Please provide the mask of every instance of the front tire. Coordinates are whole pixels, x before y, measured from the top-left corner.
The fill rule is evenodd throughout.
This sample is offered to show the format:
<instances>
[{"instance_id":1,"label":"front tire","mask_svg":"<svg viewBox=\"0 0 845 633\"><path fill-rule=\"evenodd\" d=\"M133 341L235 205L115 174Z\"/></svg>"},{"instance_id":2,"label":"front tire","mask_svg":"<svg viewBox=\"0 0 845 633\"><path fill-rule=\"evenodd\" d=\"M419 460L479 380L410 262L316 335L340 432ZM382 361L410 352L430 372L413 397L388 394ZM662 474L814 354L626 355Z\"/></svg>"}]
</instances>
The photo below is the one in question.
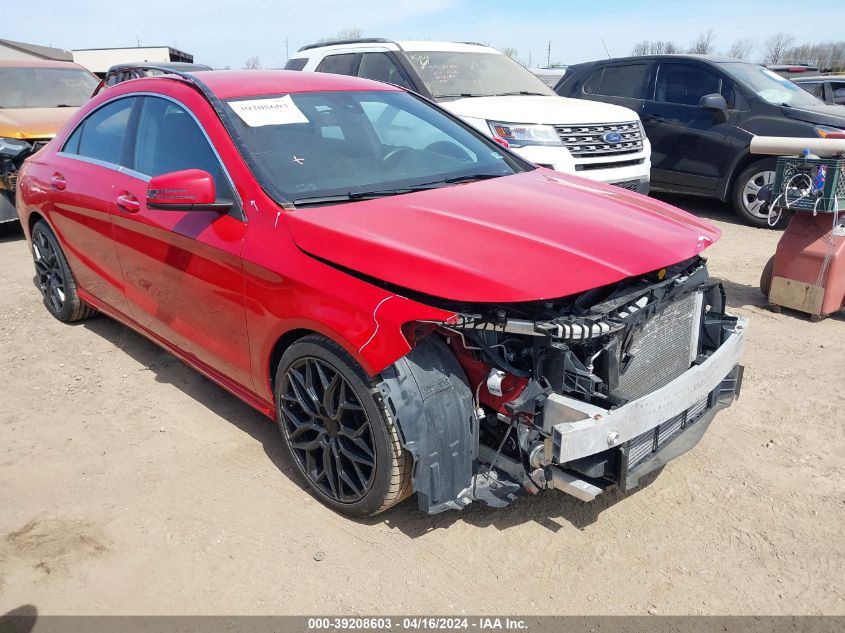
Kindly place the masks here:
<instances>
[{"instance_id":1,"label":"front tire","mask_svg":"<svg viewBox=\"0 0 845 633\"><path fill-rule=\"evenodd\" d=\"M371 516L385 510L406 498L411 490L412 460L402 447L398 431L382 405L374 399L375 385L349 354L333 341L320 335L309 335L293 343L283 354L276 372L275 391L277 421L292 459L317 499L338 512L357 517Z\"/></svg>"},{"instance_id":2,"label":"front tire","mask_svg":"<svg viewBox=\"0 0 845 633\"><path fill-rule=\"evenodd\" d=\"M782 216L779 222L774 226L768 224L768 210L757 197L758 192L764 185L773 183L775 176L775 169L776 163L772 160L766 159L752 164L740 173L733 185L732 201L735 212L745 223L758 228L783 228L786 223L786 218Z\"/></svg>"},{"instance_id":3,"label":"front tire","mask_svg":"<svg viewBox=\"0 0 845 633\"><path fill-rule=\"evenodd\" d=\"M57 239L48 225L42 220L38 220L34 225L31 233L33 258L36 271L36 281L44 300L44 305L51 314L60 321L68 323L83 320L95 315L95 310L86 304L79 298L76 282Z\"/></svg>"}]
</instances>

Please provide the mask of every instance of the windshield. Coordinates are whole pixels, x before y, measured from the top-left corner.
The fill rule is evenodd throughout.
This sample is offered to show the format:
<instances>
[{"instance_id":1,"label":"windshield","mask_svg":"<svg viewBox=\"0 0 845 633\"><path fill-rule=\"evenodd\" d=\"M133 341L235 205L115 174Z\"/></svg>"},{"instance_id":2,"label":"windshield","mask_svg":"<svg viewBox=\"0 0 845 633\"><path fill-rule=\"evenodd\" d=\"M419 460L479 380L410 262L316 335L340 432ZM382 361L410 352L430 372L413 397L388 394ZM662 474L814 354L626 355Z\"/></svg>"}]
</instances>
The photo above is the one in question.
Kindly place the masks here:
<instances>
[{"instance_id":1,"label":"windshield","mask_svg":"<svg viewBox=\"0 0 845 633\"><path fill-rule=\"evenodd\" d=\"M449 98L533 94L554 96L553 91L529 71L505 55L494 53L428 51L411 51L406 53L415 69L434 98Z\"/></svg>"},{"instance_id":2,"label":"windshield","mask_svg":"<svg viewBox=\"0 0 845 633\"><path fill-rule=\"evenodd\" d=\"M783 105L795 107L817 107L824 103L787 79L760 65L747 63L724 63L723 68L736 79L742 82L758 96L769 103L775 105Z\"/></svg>"},{"instance_id":3,"label":"windshield","mask_svg":"<svg viewBox=\"0 0 845 633\"><path fill-rule=\"evenodd\" d=\"M46 68L8 67L0 69L0 108L49 108L67 106L81 106L89 99L98 82L96 78L88 72L78 68Z\"/></svg>"},{"instance_id":4,"label":"windshield","mask_svg":"<svg viewBox=\"0 0 845 633\"><path fill-rule=\"evenodd\" d=\"M402 91L335 91L282 94L264 97L229 99L227 103L241 138L258 167L256 175L266 190L296 204L319 204L406 193L415 190L449 185L457 182L509 175L527 168L516 159L498 149L496 144L469 130L418 98Z\"/></svg>"}]
</instances>

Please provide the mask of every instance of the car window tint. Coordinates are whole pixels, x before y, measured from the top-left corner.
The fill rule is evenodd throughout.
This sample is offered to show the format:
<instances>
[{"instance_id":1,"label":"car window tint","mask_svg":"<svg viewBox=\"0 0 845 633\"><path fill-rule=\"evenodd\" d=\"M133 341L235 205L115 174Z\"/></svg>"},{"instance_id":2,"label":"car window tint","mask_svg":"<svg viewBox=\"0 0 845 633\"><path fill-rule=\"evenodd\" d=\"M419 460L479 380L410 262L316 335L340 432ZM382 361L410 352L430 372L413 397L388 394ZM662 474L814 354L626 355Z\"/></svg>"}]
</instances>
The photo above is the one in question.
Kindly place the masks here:
<instances>
[{"instance_id":1,"label":"car window tint","mask_svg":"<svg viewBox=\"0 0 845 633\"><path fill-rule=\"evenodd\" d=\"M600 67L592 72L585 81L583 85L583 91L587 94L598 94L601 86L602 77L604 72L604 67Z\"/></svg>"},{"instance_id":2,"label":"car window tint","mask_svg":"<svg viewBox=\"0 0 845 633\"><path fill-rule=\"evenodd\" d=\"M290 70L299 71L303 69L307 63L307 58L293 58L288 60L284 67L285 70Z\"/></svg>"},{"instance_id":3,"label":"car window tint","mask_svg":"<svg viewBox=\"0 0 845 633\"><path fill-rule=\"evenodd\" d=\"M820 82L802 82L797 84L806 91L820 99L824 99L824 84Z\"/></svg>"},{"instance_id":4,"label":"car window tint","mask_svg":"<svg viewBox=\"0 0 845 633\"><path fill-rule=\"evenodd\" d=\"M720 76L701 66L678 63L665 63L659 68L655 89L655 100L661 102L697 106L702 97L709 94L720 93Z\"/></svg>"},{"instance_id":5,"label":"car window tint","mask_svg":"<svg viewBox=\"0 0 845 633\"><path fill-rule=\"evenodd\" d=\"M80 130L78 139L74 139L76 132L71 137L65 147L65 151L71 152L70 141L73 140L75 145L73 153L109 163L121 165L126 163L121 159L128 122L135 99L129 98L124 98L109 103L95 111L85 119Z\"/></svg>"},{"instance_id":6,"label":"car window tint","mask_svg":"<svg viewBox=\"0 0 845 633\"><path fill-rule=\"evenodd\" d=\"M138 123L133 169L141 173L152 176L188 169L201 169L211 174L215 181L218 201L234 199L231 188L218 159L204 134L192 116L181 106L168 100L148 96L144 101Z\"/></svg>"},{"instance_id":7,"label":"car window tint","mask_svg":"<svg viewBox=\"0 0 845 633\"><path fill-rule=\"evenodd\" d=\"M732 82L725 79L722 79L720 92L725 99L728 109L737 109L737 103L736 90Z\"/></svg>"},{"instance_id":8,"label":"car window tint","mask_svg":"<svg viewBox=\"0 0 845 633\"><path fill-rule=\"evenodd\" d=\"M609 96L632 98L641 98L648 65L644 63L630 64L619 66L610 66L605 68L598 94Z\"/></svg>"},{"instance_id":9,"label":"car window tint","mask_svg":"<svg viewBox=\"0 0 845 633\"><path fill-rule=\"evenodd\" d=\"M344 54L330 55L323 59L316 70L320 72L349 75L354 75L354 69L355 61L357 57L356 53Z\"/></svg>"},{"instance_id":10,"label":"car window tint","mask_svg":"<svg viewBox=\"0 0 845 633\"><path fill-rule=\"evenodd\" d=\"M841 105L845 105L845 82L831 82L830 87L833 97L833 103Z\"/></svg>"},{"instance_id":11,"label":"car window tint","mask_svg":"<svg viewBox=\"0 0 845 633\"><path fill-rule=\"evenodd\" d=\"M379 52L373 53L363 53L357 76L399 85L405 87L409 87L399 69L389 55Z\"/></svg>"},{"instance_id":12,"label":"car window tint","mask_svg":"<svg viewBox=\"0 0 845 633\"><path fill-rule=\"evenodd\" d=\"M83 126L79 125L74 131L67 140L62 150L64 152L72 154L78 154L79 150L79 143Z\"/></svg>"}]
</instances>

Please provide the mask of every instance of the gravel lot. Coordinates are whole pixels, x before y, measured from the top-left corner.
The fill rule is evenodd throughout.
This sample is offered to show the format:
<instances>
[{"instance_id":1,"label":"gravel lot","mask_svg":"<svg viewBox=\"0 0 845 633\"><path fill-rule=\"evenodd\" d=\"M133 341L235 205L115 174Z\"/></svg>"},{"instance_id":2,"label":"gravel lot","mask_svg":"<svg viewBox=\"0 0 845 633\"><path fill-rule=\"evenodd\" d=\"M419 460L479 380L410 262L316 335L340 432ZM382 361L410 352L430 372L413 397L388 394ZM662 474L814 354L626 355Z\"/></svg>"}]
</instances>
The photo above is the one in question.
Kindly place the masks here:
<instances>
[{"instance_id":1,"label":"gravel lot","mask_svg":"<svg viewBox=\"0 0 845 633\"><path fill-rule=\"evenodd\" d=\"M476 504L465 510L432 517L420 514L412 501L369 521L353 521L332 513L308 496L282 448L275 425L140 336L103 316L71 327L49 317L32 282L32 263L20 233L0 236L0 370L0 614L27 603L43 614L227 614L400 614L404 613L649 614L845 614L845 382L845 314L815 324L797 313L769 313L757 288L760 273L780 234L737 225L724 204L684 198L666 198L714 220L725 234L709 252L712 274L724 280L732 310L752 319L742 399L717 417L699 446L627 496L609 494L588 505L558 492L524 499L500 511Z\"/></svg>"}]
</instances>

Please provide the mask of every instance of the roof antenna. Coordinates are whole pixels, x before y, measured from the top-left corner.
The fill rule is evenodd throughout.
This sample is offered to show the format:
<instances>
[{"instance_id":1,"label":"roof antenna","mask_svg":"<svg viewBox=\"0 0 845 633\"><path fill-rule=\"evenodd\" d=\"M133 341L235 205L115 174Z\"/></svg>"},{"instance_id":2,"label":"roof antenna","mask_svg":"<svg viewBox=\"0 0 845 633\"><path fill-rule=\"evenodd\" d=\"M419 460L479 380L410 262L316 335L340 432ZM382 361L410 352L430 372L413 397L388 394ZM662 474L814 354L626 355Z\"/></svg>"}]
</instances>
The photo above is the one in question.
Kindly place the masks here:
<instances>
[{"instance_id":1,"label":"roof antenna","mask_svg":"<svg viewBox=\"0 0 845 633\"><path fill-rule=\"evenodd\" d=\"M601 40L607 56L609 60L611 57L611 56L609 52L604 39L602 37Z\"/></svg>"}]
</instances>

